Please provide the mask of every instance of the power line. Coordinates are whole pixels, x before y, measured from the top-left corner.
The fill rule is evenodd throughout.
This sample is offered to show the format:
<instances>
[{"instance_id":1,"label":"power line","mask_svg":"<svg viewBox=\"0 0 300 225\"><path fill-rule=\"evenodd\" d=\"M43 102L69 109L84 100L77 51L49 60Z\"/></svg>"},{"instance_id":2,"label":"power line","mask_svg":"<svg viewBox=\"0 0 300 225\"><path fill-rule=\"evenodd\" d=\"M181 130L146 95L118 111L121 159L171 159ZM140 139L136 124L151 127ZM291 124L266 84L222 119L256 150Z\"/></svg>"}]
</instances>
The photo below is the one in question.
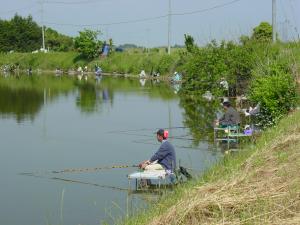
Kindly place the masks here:
<instances>
[{"instance_id":1,"label":"power line","mask_svg":"<svg viewBox=\"0 0 300 225\"><path fill-rule=\"evenodd\" d=\"M84 4L93 3L106 1L108 0L86 0L84 1L69 2L61 1L44 1L44 3L51 4L63 4L67 5L80 4Z\"/></svg>"},{"instance_id":2,"label":"power line","mask_svg":"<svg viewBox=\"0 0 300 225\"><path fill-rule=\"evenodd\" d=\"M80 24L82 25L76 24L65 24L57 23L45 22L46 24L55 25L70 26L85 27L100 26L104 26L117 25L124 24L135 23L148 21L153 20L155 20L168 17L168 15L164 15L162 16L152 17L141 19L132 20L116 22L111 23L93 24Z\"/></svg>"},{"instance_id":3,"label":"power line","mask_svg":"<svg viewBox=\"0 0 300 225\"><path fill-rule=\"evenodd\" d=\"M189 12L177 13L167 13L169 14L153 17L149 17L141 19L131 20L114 22L110 23L90 24L65 24L61 23L45 22L46 24L53 25L67 26L82 27L104 26L119 25L123 24L136 23L154 20L156 20L169 17L170 16L182 16L186 15L202 13L227 6L243 0L234 0L229 2L221 4L211 7L199 10Z\"/></svg>"},{"instance_id":4,"label":"power line","mask_svg":"<svg viewBox=\"0 0 300 225\"><path fill-rule=\"evenodd\" d=\"M243 0L233 0L233 1L217 5L209 8L198 10L193 11L189 12L179 13L174 13L171 15L175 16L179 16L188 15L201 13L209 11L220 8L233 4L237 2L241 1Z\"/></svg>"}]
</instances>

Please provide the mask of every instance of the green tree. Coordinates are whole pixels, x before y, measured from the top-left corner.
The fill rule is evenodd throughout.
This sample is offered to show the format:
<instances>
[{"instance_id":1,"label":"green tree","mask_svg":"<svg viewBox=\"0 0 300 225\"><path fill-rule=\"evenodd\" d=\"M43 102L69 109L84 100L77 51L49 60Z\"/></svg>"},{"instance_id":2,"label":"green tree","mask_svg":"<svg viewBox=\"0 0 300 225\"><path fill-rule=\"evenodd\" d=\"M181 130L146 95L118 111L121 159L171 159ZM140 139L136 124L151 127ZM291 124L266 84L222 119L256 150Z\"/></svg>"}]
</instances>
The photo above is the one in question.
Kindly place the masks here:
<instances>
[{"instance_id":1,"label":"green tree","mask_svg":"<svg viewBox=\"0 0 300 225\"><path fill-rule=\"evenodd\" d=\"M99 39L98 41L98 35L100 35L100 31L94 31L87 29L83 30L85 31L80 31L79 34L79 36L75 38L75 46L82 55L83 57L88 59L92 59L97 56L100 52L101 51L102 43Z\"/></svg>"},{"instance_id":2,"label":"green tree","mask_svg":"<svg viewBox=\"0 0 300 225\"><path fill-rule=\"evenodd\" d=\"M212 41L210 44L203 48L194 48L192 54L188 55L188 59L185 64L185 74L183 82L183 90L188 91L196 92L203 94L208 90L212 92L215 96L219 96L223 94L220 88L219 82L221 77L225 77L228 82L233 94L243 91L241 85L251 78L251 69L253 68L255 61L254 55L251 46L243 46L237 45L231 42L222 41L219 45L216 41Z\"/></svg>"},{"instance_id":3,"label":"green tree","mask_svg":"<svg viewBox=\"0 0 300 225\"><path fill-rule=\"evenodd\" d=\"M251 39L258 41L267 42L273 41L272 40L272 26L267 22L261 22L258 26L253 29L253 33Z\"/></svg>"},{"instance_id":4,"label":"green tree","mask_svg":"<svg viewBox=\"0 0 300 225\"><path fill-rule=\"evenodd\" d=\"M58 51L69 51L73 49L74 47L73 40L74 39L68 36L64 35L63 35L54 30L50 28L47 28L45 31L45 37L46 47L48 47L51 49L49 50Z\"/></svg>"},{"instance_id":5,"label":"green tree","mask_svg":"<svg viewBox=\"0 0 300 225\"><path fill-rule=\"evenodd\" d=\"M195 46L196 48L196 46L194 42L194 38L190 35L184 34L185 42L185 46L188 52L192 52L194 48Z\"/></svg>"},{"instance_id":6,"label":"green tree","mask_svg":"<svg viewBox=\"0 0 300 225\"><path fill-rule=\"evenodd\" d=\"M0 21L0 51L7 52L12 50L22 52L27 52L35 50L40 48L42 43L41 27L38 26L36 22L34 22L31 16L24 18L16 14L10 21Z\"/></svg>"},{"instance_id":7,"label":"green tree","mask_svg":"<svg viewBox=\"0 0 300 225\"><path fill-rule=\"evenodd\" d=\"M250 37L246 35L241 35L243 36L240 36L239 40L242 45L247 45L245 44L249 43L250 39Z\"/></svg>"}]
</instances>

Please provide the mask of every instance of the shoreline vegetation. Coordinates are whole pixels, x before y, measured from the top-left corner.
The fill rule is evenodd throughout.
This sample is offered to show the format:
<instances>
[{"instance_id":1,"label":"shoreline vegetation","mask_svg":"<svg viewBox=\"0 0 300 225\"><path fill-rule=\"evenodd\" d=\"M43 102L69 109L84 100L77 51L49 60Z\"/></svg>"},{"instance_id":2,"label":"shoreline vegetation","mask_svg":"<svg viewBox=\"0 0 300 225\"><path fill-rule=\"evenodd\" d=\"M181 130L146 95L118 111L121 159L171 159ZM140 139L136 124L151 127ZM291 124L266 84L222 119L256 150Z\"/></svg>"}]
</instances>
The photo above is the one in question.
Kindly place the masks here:
<instances>
[{"instance_id":1,"label":"shoreline vegetation","mask_svg":"<svg viewBox=\"0 0 300 225\"><path fill-rule=\"evenodd\" d=\"M132 225L151 224L151 225L174 224L279 224L299 224L300 220L300 179L299 175L300 165L300 112L299 110L292 113L280 121L278 125L267 130L259 137L255 146L251 145L247 146L243 151L236 154L229 154L224 156L224 159L207 171L199 178L176 188L173 193L165 196L159 203L154 205L135 216L127 219L119 224Z\"/></svg>"},{"instance_id":2,"label":"shoreline vegetation","mask_svg":"<svg viewBox=\"0 0 300 225\"><path fill-rule=\"evenodd\" d=\"M95 72L95 66L100 66L102 69L104 74L117 74L140 75L141 70L145 70L148 77L152 73L158 72L162 75L167 75L172 73L176 68L176 64L179 60L179 50L170 55L165 53L155 52L150 53L136 52L132 51L119 53L115 52L107 57L100 58L89 60L82 58L80 54L76 52L51 52L45 53L41 52L37 53L0 53L0 65L2 72L5 66L12 70L18 70L24 72L31 68L33 72L46 72L55 73L57 69L64 74L76 74L78 67L84 68L86 65L90 74Z\"/></svg>"}]
</instances>

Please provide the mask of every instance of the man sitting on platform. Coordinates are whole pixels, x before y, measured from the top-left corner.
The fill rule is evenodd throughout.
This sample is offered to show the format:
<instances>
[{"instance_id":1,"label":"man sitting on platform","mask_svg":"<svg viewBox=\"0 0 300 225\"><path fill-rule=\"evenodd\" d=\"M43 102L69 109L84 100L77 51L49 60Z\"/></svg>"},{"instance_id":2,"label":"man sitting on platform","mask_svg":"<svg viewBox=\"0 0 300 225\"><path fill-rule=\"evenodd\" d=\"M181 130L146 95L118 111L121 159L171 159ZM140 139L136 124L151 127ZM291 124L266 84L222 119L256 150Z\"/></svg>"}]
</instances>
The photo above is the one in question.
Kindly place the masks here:
<instances>
[{"instance_id":1,"label":"man sitting on platform","mask_svg":"<svg viewBox=\"0 0 300 225\"><path fill-rule=\"evenodd\" d=\"M238 112L231 106L230 102L226 101L227 102L223 102L223 106L225 111L224 115L218 120L216 122L216 126L226 127L229 126L235 126L240 124L240 116Z\"/></svg>"},{"instance_id":2,"label":"man sitting on platform","mask_svg":"<svg viewBox=\"0 0 300 225\"><path fill-rule=\"evenodd\" d=\"M159 129L156 134L157 134L157 140L162 143L161 145L157 151L150 159L143 162L139 164L139 167L145 170L165 170L170 173L174 172L176 168L176 156L174 148L171 144L167 139L168 138L168 134L167 130Z\"/></svg>"}]
</instances>

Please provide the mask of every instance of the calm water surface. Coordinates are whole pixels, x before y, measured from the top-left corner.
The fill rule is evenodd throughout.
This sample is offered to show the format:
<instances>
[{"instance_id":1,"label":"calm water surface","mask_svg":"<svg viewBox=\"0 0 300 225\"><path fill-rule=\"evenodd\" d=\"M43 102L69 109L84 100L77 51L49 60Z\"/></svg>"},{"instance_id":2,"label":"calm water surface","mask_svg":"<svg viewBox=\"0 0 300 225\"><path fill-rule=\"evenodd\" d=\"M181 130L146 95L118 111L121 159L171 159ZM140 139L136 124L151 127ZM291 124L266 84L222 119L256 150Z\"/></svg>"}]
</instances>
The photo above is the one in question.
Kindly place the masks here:
<instances>
[{"instance_id":1,"label":"calm water surface","mask_svg":"<svg viewBox=\"0 0 300 225\"><path fill-rule=\"evenodd\" d=\"M0 77L0 131L1 143L0 176L1 189L0 196L0 224L12 225L55 224L73 225L78 224L101 224L105 221L112 224L118 219L125 216L127 209L131 213L140 207L144 207L153 200L153 196L137 194L131 197L130 207L126 204L128 197L128 183L126 175L136 170L133 168L115 169L94 172L53 174L46 171L70 168L88 168L115 165L132 165L150 157L159 147L154 132L159 128L169 128L171 139L182 165L190 167L200 172L207 168L221 156L210 148L210 144L205 141L196 142L192 140L192 136L189 128L183 128L186 114L175 89L165 84L146 81L145 84L136 79L105 77L96 84L94 80L77 82L69 78L45 77L35 77L18 79L10 77L6 78ZM35 176L28 176L19 174L33 172Z\"/></svg>"}]
</instances>

